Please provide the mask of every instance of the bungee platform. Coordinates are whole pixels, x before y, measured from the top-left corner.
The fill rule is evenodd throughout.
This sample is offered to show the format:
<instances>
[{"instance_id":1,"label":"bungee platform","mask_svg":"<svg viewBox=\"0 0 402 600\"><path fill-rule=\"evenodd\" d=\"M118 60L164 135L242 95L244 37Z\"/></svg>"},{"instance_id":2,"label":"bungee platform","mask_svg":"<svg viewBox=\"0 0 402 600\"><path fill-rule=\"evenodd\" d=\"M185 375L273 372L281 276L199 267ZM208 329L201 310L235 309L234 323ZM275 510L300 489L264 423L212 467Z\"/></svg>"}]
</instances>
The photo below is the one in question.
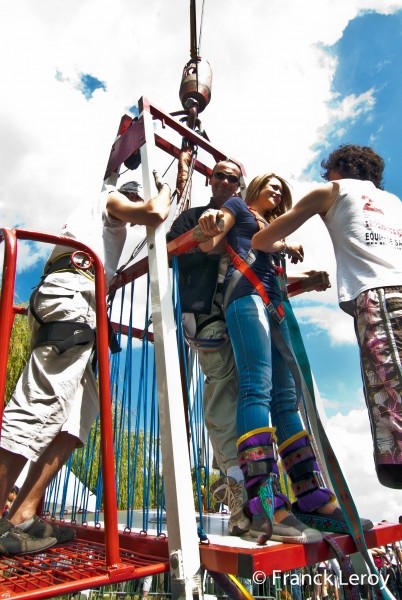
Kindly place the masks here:
<instances>
[{"instance_id":1,"label":"bungee platform","mask_svg":"<svg viewBox=\"0 0 402 600\"><path fill-rule=\"evenodd\" d=\"M49 598L91 588L99 587L163 572L169 570L167 543L165 539L149 538L144 545L145 537L140 535L121 534L119 544L120 562L108 567L106 559L107 553L102 532L95 528L86 530L89 539L78 536L74 541L64 546L57 546L38 554L8 557L2 556L0 560L0 598ZM131 546L137 549L132 551Z\"/></svg>"},{"instance_id":2,"label":"bungee platform","mask_svg":"<svg viewBox=\"0 0 402 600\"><path fill-rule=\"evenodd\" d=\"M318 563L335 557L334 553L327 542L323 541L312 544L283 544L278 542L268 541L265 546L258 546L254 540L247 536L237 537L208 534L209 545L201 544L200 549L201 562L204 568L211 571L230 573L240 577L249 578L257 571L261 571L267 576L276 571L284 572ZM400 540L402 535L402 524L380 524L364 534L367 547L378 547ZM349 555L356 552L356 547L351 536L344 534L332 534L344 554Z\"/></svg>"},{"instance_id":3,"label":"bungee platform","mask_svg":"<svg viewBox=\"0 0 402 600\"><path fill-rule=\"evenodd\" d=\"M170 570L168 537L163 533L156 537L151 529L147 533L120 529L118 539L120 561L107 567L107 548L105 544L105 531L102 525L97 526L85 525L70 525L76 529L77 535L75 540L63 546L56 546L38 554L8 557L0 556L0 598L26 599L42 599L112 584ZM212 572L229 573L237 577L251 579L254 573L261 572L267 576L279 571L284 572L315 564L335 557L333 551L325 541L313 544L283 544L269 541L265 546L257 546L255 540L246 536L236 537L227 535L227 515L215 513L203 516L207 541L199 544L201 567ZM402 524L383 523L364 533L367 547L383 546L402 539ZM334 536L337 543L345 554L353 554L356 550L352 536L339 534ZM135 521L142 521L142 511L136 511ZM151 527L153 518L150 513ZM63 524L69 524L67 519Z\"/></svg>"},{"instance_id":4,"label":"bungee platform","mask_svg":"<svg viewBox=\"0 0 402 600\"><path fill-rule=\"evenodd\" d=\"M73 471L85 489L95 495L102 513L79 515L81 509L87 510L78 498L73 509L44 509L46 517L55 516L76 529L77 535L74 541L37 554L7 557L0 555L0 599L47 598L105 586L164 572L170 572L172 582L177 582L172 594L173 600L190 600L197 596L200 567L210 572L250 579L258 570L267 577L275 571L285 572L315 564L336 556L327 542L307 545L270 542L260 547L253 538L228 536L228 514L205 512L200 520L195 505L201 506L201 480L193 487L192 475L206 472L210 461L207 453L209 446L205 435L201 396L202 380L188 358L180 339L181 312L174 303L168 257L192 250L201 241L194 229L167 245L163 226L147 230L148 256L126 267L112 282L108 293L118 298L135 287L133 282L143 276L148 277L152 331L148 329L149 317L140 328L136 323L124 321L116 324L115 331L128 338L125 346L130 349L141 340L141 357L151 373L155 370L155 383L144 377L139 392L134 393L131 378L134 367L127 349L118 369L109 356L107 310L103 265L91 249L81 242L68 240L69 245L93 258L97 301L97 342L100 421L84 450L84 454ZM105 183L115 185L119 168L134 152L141 152L142 176L145 197L153 196L151 174L157 148L178 157L180 144L168 142L155 132L155 121L172 128L179 137L187 139L219 161L227 155L214 148L207 140L152 105L145 99L140 99L140 120L124 119L113 147L105 176ZM18 242L26 240L51 244L66 242L64 237L17 229L4 229L0 230L0 240L5 246L2 288L0 299L0 328L3 338L0 348L0 390L4 389L7 376L8 345L15 315L25 312L14 305ZM365 533L366 547L382 546L402 539L402 524L384 523ZM350 535L334 535L335 540L345 555L356 552L356 545ZM148 508L142 495L140 504L134 502L134 487L142 470L144 488L154 492L147 495ZM204 178L210 174L210 168L197 159L193 168ZM147 427L133 424L134 411L147 416ZM96 455L102 456L95 478L90 477ZM161 506L166 507L166 521L159 522ZM130 515L116 510L117 505L130 507ZM123 372L129 374L122 387L118 374ZM141 506L148 511L144 526L143 511L132 507ZM134 461L145 451L143 464ZM127 461L123 472L121 459L123 454ZM151 361L147 343L153 344ZM129 497L122 500L124 485ZM248 595L229 595L237 600ZM197 535L197 525L201 528L202 536ZM159 513L150 508L159 505ZM142 435L142 446L137 446Z\"/></svg>"}]
</instances>

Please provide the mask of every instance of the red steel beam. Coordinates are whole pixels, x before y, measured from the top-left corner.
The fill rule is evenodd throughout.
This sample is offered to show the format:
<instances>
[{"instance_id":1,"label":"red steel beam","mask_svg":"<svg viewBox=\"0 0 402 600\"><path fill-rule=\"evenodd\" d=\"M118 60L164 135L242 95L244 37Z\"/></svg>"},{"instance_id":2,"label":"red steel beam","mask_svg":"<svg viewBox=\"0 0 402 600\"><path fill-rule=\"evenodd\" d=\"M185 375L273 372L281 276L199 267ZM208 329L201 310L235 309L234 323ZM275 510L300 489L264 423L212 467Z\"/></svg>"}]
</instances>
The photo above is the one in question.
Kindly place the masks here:
<instances>
[{"instance_id":1,"label":"red steel beam","mask_svg":"<svg viewBox=\"0 0 402 600\"><path fill-rule=\"evenodd\" d=\"M112 147L104 177L106 180L113 172L117 172L120 165L145 143L145 136L143 119L141 115L138 119L132 119L131 123L128 127L115 141ZM169 127L194 144L201 148L214 157L216 161L223 160L228 158L227 154L216 148L205 138L194 131L159 108L152 104L143 96L139 101L139 107L141 113L145 110L151 113L152 117L159 120L163 127ZM177 157L178 148L160 136L154 141L159 147L173 156ZM198 161L196 168L202 173L208 175L208 169ZM246 175L245 169L240 161L234 159L241 169L243 176Z\"/></svg>"},{"instance_id":2,"label":"red steel beam","mask_svg":"<svg viewBox=\"0 0 402 600\"><path fill-rule=\"evenodd\" d=\"M13 309L14 289L15 285L17 254L17 242L15 230L11 230L5 228L0 230L0 241L4 241L5 245L4 252L3 273L0 300L0 328L2 339L0 346L0 398L4 399L7 379L7 369L9 346L14 317ZM4 405L4 400L0 402L0 427L1 427Z\"/></svg>"},{"instance_id":3,"label":"red steel beam","mask_svg":"<svg viewBox=\"0 0 402 600\"><path fill-rule=\"evenodd\" d=\"M168 257L184 253L198 245L201 241L205 241L205 238L200 238L200 229L198 225L196 227L186 232L174 240L173 240L167 244ZM128 267L122 271L119 275L114 277L111 282L109 288L109 293L111 293L148 272L148 257L144 257L133 265Z\"/></svg>"},{"instance_id":4,"label":"red steel beam","mask_svg":"<svg viewBox=\"0 0 402 600\"><path fill-rule=\"evenodd\" d=\"M251 548L249 549L212 544L200 546L201 562L204 568L208 570L233 574L237 576L249 578L257 571L262 571L265 575L269 575L276 571L282 572L321 562L336 557L329 545L324 541L312 544L281 544ZM367 547L373 547L382 546L402 539L402 524L386 524L380 525L364 533ZM351 536L345 534L333 536L345 554L349 555L357 552L356 547Z\"/></svg>"},{"instance_id":5,"label":"red steel beam","mask_svg":"<svg viewBox=\"0 0 402 600\"><path fill-rule=\"evenodd\" d=\"M98 378L99 385L102 468L104 491L104 500L105 520L107 524L105 536L106 546L106 561L108 567L118 564L120 560L118 540L118 523L117 519L113 438L108 346L108 332L106 298L106 289L104 269L102 262L90 247L72 238L41 233L20 229L11 230L2 228L2 236L7 242L5 252L3 272L3 287L1 297L1 304L0 325L5 327L2 332L7 335L12 324L13 312L12 300L14 292L17 249L16 239L31 240L56 245L61 244L65 246L72 247L87 254L92 258L95 273L97 336L96 337L98 362L99 369ZM4 379L8 360L4 356L4 352L8 353L8 344L0 344L0 385Z\"/></svg>"}]
</instances>

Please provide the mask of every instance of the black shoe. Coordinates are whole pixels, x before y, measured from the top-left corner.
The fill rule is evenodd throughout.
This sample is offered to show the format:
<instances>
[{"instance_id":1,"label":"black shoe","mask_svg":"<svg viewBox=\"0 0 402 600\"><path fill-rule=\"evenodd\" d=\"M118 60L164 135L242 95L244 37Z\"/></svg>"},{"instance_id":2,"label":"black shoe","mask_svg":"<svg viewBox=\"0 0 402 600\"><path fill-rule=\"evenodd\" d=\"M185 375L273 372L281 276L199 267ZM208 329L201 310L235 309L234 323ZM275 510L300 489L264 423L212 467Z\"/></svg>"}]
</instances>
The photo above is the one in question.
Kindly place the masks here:
<instances>
[{"instance_id":1,"label":"black shoe","mask_svg":"<svg viewBox=\"0 0 402 600\"><path fill-rule=\"evenodd\" d=\"M384 486L394 489L402 489L402 470L401 465L385 464L379 464L381 465L376 465L376 469L379 482Z\"/></svg>"},{"instance_id":2,"label":"black shoe","mask_svg":"<svg viewBox=\"0 0 402 600\"><path fill-rule=\"evenodd\" d=\"M41 539L37 539L26 533L20 532L15 528L11 522L2 518L0 528L0 555L11 556L9 555L28 554L44 551L57 543L56 537L45 537Z\"/></svg>"},{"instance_id":3,"label":"black shoe","mask_svg":"<svg viewBox=\"0 0 402 600\"><path fill-rule=\"evenodd\" d=\"M76 531L73 527L60 525L50 521L42 520L39 516L35 516L33 524L24 532L35 538L40 539L51 537L56 538L58 544L68 542L74 539L76 535Z\"/></svg>"},{"instance_id":4,"label":"black shoe","mask_svg":"<svg viewBox=\"0 0 402 600\"><path fill-rule=\"evenodd\" d=\"M322 541L322 534L317 530L310 528L300 521L290 512L279 524L272 523L263 515L253 515L253 517L249 532L252 537L258 537L257 543L262 544L269 540L285 543L302 544L316 543Z\"/></svg>"}]
</instances>

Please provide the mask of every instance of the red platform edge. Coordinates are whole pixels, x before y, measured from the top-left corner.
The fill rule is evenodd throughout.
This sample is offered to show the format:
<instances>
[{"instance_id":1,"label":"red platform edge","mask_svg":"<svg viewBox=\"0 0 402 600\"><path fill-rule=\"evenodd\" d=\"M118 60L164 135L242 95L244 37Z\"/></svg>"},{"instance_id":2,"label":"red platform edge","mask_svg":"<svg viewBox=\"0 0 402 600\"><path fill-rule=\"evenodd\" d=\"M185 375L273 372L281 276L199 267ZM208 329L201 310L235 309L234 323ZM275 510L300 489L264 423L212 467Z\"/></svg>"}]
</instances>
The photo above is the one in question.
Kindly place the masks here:
<instances>
[{"instance_id":1,"label":"red platform edge","mask_svg":"<svg viewBox=\"0 0 402 600\"><path fill-rule=\"evenodd\" d=\"M336 557L329 545L324 541L312 544L277 544L269 546L259 546L249 549L235 547L235 540L231 547L214 544L202 544L200 549L202 566L207 570L228 573L241 577L250 578L256 571L262 571L265 575L269 575L276 571L287 571L309 565L315 564ZM377 526L365 533L365 539L367 547L383 546L402 539L402 524L395 524L386 523ZM345 554L350 555L357 551L351 536L344 534L334 534L335 539Z\"/></svg>"},{"instance_id":2,"label":"red platform edge","mask_svg":"<svg viewBox=\"0 0 402 600\"><path fill-rule=\"evenodd\" d=\"M44 552L30 555L8 557L0 556L0 598L27 599L37 600L76 592L83 589L100 587L163 572L169 571L169 558L168 539L163 535L156 537L145 533L119 532L120 562L108 568L105 561L104 529L90 526L74 526L77 532L77 538L68 544L51 548ZM286 571L318 563L334 556L333 551L325 541L313 544L280 544L242 548L236 546L236 537L232 537L233 545L227 546L216 544L200 543L201 564L207 570L248 578L260 570L268 576L275 571ZM402 539L402 525L386 523L364 533L367 547L383 546ZM336 541L346 555L357 551L350 535L335 535Z\"/></svg>"}]
</instances>

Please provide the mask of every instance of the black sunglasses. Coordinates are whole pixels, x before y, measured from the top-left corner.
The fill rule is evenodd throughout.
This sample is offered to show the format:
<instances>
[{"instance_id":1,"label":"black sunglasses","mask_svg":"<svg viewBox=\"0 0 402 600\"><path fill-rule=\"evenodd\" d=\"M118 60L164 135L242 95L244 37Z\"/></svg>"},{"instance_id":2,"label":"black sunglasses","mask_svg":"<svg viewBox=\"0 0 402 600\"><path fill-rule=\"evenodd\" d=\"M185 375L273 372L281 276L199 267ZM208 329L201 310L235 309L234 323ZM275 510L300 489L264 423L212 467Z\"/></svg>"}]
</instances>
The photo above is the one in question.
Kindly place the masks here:
<instances>
[{"instance_id":1,"label":"black sunglasses","mask_svg":"<svg viewBox=\"0 0 402 600\"><path fill-rule=\"evenodd\" d=\"M235 184L239 184L240 180L237 176L229 174L227 174L223 172L215 172L211 175L216 179L222 181L226 179L230 183Z\"/></svg>"}]
</instances>

